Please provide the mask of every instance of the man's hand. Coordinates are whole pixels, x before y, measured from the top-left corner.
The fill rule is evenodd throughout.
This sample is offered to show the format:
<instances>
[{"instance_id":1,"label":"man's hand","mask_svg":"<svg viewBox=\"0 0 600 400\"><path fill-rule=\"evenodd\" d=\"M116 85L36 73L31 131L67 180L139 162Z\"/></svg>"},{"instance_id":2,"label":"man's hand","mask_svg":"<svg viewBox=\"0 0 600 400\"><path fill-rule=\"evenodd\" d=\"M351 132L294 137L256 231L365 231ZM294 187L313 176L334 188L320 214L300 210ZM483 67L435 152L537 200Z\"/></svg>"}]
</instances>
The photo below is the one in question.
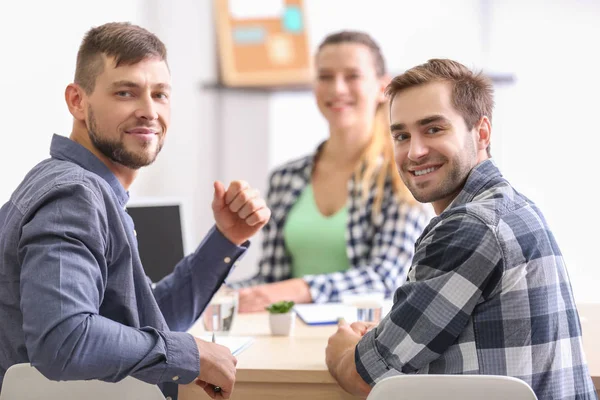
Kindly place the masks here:
<instances>
[{"instance_id":1,"label":"man's hand","mask_svg":"<svg viewBox=\"0 0 600 400\"><path fill-rule=\"evenodd\" d=\"M341 387L348 392L355 395L366 397L371 389L370 387L357 372L354 358L355 348L362 337L367 331L368 325L364 323L358 323L352 324L352 327L343 322L339 326L337 332L329 338L326 350L326 364L331 374Z\"/></svg>"},{"instance_id":2,"label":"man's hand","mask_svg":"<svg viewBox=\"0 0 600 400\"><path fill-rule=\"evenodd\" d=\"M223 184L218 181L214 183L214 195L212 205L213 213L217 227L222 234L234 244L240 245L249 239L263 227L269 220L271 213L267 206L265 201L259 195L258 191L252 188L244 181L233 181L226 190Z\"/></svg>"},{"instance_id":3,"label":"man's hand","mask_svg":"<svg viewBox=\"0 0 600 400\"><path fill-rule=\"evenodd\" d=\"M235 381L237 360L231 353L227 347L195 338L200 356L200 373L195 383L200 386L212 399L219 398L229 399L231 395ZM215 385L221 387L221 392L217 394L213 389Z\"/></svg>"},{"instance_id":4,"label":"man's hand","mask_svg":"<svg viewBox=\"0 0 600 400\"><path fill-rule=\"evenodd\" d=\"M379 324L372 322L368 322L359 321L352 323L350 326L351 329L362 337L363 336L369 331L378 325Z\"/></svg>"},{"instance_id":5,"label":"man's hand","mask_svg":"<svg viewBox=\"0 0 600 400\"><path fill-rule=\"evenodd\" d=\"M257 312L264 311L266 307L272 303L283 300L292 301L296 303L310 303L312 300L308 286L304 280L297 278L274 283L245 288L239 290L239 302L238 309L240 313Z\"/></svg>"}]
</instances>

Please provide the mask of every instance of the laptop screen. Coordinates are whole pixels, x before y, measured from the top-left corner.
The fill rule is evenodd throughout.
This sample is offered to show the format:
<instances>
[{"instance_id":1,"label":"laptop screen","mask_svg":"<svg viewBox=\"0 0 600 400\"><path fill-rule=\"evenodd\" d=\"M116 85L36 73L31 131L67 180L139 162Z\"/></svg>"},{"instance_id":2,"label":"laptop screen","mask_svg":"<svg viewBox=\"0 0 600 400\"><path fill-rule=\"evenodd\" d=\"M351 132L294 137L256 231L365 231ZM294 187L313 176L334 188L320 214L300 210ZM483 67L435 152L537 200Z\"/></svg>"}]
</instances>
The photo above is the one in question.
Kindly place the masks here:
<instances>
[{"instance_id":1,"label":"laptop screen","mask_svg":"<svg viewBox=\"0 0 600 400\"><path fill-rule=\"evenodd\" d=\"M184 257L183 235L182 231L180 207L178 204L165 205L133 205L127 206L127 211L134 221L141 261L146 273L153 282L157 282L173 271L174 267Z\"/></svg>"}]
</instances>

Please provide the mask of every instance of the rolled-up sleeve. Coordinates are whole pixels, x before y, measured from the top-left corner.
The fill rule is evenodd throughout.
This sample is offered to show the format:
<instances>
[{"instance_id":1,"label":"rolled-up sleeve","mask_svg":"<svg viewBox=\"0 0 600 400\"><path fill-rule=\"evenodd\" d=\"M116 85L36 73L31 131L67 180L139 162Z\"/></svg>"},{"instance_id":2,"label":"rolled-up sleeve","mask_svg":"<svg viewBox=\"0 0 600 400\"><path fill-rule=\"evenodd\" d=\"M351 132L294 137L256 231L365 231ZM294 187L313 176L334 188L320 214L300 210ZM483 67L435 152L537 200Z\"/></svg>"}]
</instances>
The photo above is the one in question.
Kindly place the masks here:
<instances>
[{"instance_id":1,"label":"rolled-up sleeve","mask_svg":"<svg viewBox=\"0 0 600 400\"><path fill-rule=\"evenodd\" d=\"M465 214L458 214L444 220L427 233L417 248L408 281L397 290L392 310L381 323L362 338L355 350L355 360L358 372L365 381L371 385L384 378L394 375L416 372L436 359L455 342L466 326L476 305L487 286L496 283L503 267L500 247L495 232L478 218Z\"/></svg>"},{"instance_id":2,"label":"rolled-up sleeve","mask_svg":"<svg viewBox=\"0 0 600 400\"><path fill-rule=\"evenodd\" d=\"M161 331L148 327L139 329L121 324L98 314L107 285L107 268L105 255L109 226L100 193L83 184L72 183L52 188L52 193L28 215L22 229L18 251L21 267L21 307L26 346L31 363L50 379L59 380L94 379L117 381L129 375L152 384L171 381L175 376L178 383L190 383L199 375L199 357L194 338L186 333Z\"/></svg>"}]
</instances>

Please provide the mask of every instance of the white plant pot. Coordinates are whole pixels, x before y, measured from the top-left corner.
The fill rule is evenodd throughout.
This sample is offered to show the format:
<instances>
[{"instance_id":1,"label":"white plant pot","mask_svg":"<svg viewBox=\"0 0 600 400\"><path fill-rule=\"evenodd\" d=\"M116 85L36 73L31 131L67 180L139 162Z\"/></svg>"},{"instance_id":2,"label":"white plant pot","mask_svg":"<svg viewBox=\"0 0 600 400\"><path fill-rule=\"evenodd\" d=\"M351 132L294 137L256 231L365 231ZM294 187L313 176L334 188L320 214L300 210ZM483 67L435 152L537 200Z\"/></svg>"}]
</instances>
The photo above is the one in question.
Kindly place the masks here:
<instances>
[{"instance_id":1,"label":"white plant pot","mask_svg":"<svg viewBox=\"0 0 600 400\"><path fill-rule=\"evenodd\" d=\"M296 315L296 311L292 311L282 314L269 314L269 321L272 335L283 336L289 336L293 330L295 325Z\"/></svg>"}]
</instances>

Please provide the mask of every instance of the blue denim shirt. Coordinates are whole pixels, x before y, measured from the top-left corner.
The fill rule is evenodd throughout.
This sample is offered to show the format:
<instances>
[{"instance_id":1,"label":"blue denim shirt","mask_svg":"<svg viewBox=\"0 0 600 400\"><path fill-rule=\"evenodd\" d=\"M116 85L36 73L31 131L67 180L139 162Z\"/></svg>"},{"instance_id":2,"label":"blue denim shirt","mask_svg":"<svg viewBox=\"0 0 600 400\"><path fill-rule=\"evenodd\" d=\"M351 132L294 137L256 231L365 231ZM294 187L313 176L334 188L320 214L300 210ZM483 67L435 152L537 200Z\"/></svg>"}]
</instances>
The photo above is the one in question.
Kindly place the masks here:
<instances>
[{"instance_id":1,"label":"blue denim shirt","mask_svg":"<svg viewBox=\"0 0 600 400\"><path fill-rule=\"evenodd\" d=\"M198 376L200 368L198 349L192 336L185 332L198 317L235 262L246 249L233 245L214 226L196 251L179 262L170 275L153 286L146 276L139 257L133 222L126 211L128 194L117 179L101 161L85 148L65 137L53 135L49 158L33 168L0 211L0 364L0 388L5 371L13 364L29 362L49 378L55 380L99 379L106 381L118 381L130 375L146 382L160 385L167 395L176 397L178 383L190 383Z\"/></svg>"}]
</instances>

